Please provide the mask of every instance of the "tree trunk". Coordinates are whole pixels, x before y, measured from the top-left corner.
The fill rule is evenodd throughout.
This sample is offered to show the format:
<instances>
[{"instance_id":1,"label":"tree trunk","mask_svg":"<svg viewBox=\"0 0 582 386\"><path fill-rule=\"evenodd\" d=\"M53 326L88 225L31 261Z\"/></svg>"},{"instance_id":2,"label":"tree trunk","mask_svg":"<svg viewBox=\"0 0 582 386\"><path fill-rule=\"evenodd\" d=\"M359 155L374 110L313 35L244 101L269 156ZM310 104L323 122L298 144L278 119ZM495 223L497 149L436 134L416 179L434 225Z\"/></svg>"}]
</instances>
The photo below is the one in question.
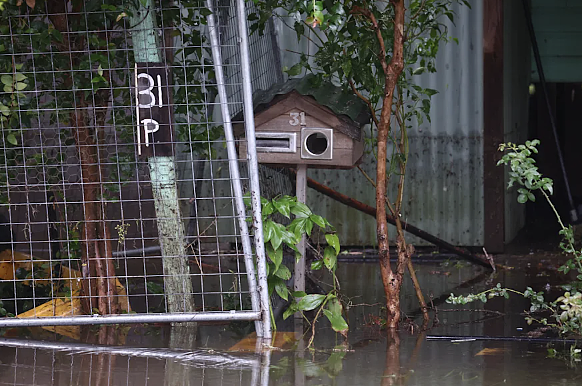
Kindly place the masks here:
<instances>
[{"instance_id":1,"label":"tree trunk","mask_svg":"<svg viewBox=\"0 0 582 386\"><path fill-rule=\"evenodd\" d=\"M404 17L405 11L404 0L390 0L391 4L394 8L394 43L391 61L386 64L386 54L383 40L380 29L372 13L368 12L381 46L380 58L385 76L384 98L378 128L378 149L376 187L376 203L377 235L381 273L386 297L387 317L387 328L394 329L398 327L400 316L400 292L405 265L406 259L401 257L401 252L399 247L397 270L393 270L390 265L388 227L385 204L387 184L387 172L386 168L388 139L390 131L391 115L395 88L399 77L403 70L403 59ZM404 242L399 238L399 243Z\"/></svg>"},{"instance_id":2,"label":"tree trunk","mask_svg":"<svg viewBox=\"0 0 582 386\"><path fill-rule=\"evenodd\" d=\"M96 308L101 315L110 314L118 314L120 309L116 291L115 270L113 264L111 240L111 236L106 219L106 214L101 205L101 188L104 176L95 140L86 123L87 119L86 114L81 107L76 110L72 117L72 127L81 166L84 222L81 235L82 247L82 290L82 302L84 312L90 313Z\"/></svg>"},{"instance_id":3,"label":"tree trunk","mask_svg":"<svg viewBox=\"0 0 582 386\"><path fill-rule=\"evenodd\" d=\"M75 110L71 115L71 125L81 167L84 221L81 231L82 264L81 269L83 278L82 285L82 304L84 313L91 313L95 308L101 315L110 314L119 314L120 308L116 288L115 272L112 256L111 234L106 219L105 205L102 201L102 185L105 179L100 154L99 145L102 146L103 133L97 131L104 125L99 125L93 130L88 123L87 104L81 90L76 96ZM56 47L61 51L70 55L72 64L76 66L82 54L74 54L74 52L82 52L85 48L85 40L81 35L74 44L70 38L69 19L77 18L82 10L82 2L74 5L73 14L67 17L67 2L62 0L49 0L46 5L52 25L63 35L63 42Z\"/></svg>"}]
</instances>

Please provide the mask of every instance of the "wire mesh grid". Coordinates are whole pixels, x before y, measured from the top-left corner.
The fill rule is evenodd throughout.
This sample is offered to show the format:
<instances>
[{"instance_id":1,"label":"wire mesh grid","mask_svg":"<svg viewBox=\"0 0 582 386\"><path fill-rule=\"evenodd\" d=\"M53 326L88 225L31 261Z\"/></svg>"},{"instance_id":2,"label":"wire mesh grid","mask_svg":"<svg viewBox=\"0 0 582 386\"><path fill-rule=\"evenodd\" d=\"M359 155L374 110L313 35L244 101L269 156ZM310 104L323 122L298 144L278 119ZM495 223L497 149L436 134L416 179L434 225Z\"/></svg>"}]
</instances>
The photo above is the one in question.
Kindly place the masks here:
<instances>
[{"instance_id":1,"label":"wire mesh grid","mask_svg":"<svg viewBox=\"0 0 582 386\"><path fill-rule=\"evenodd\" d=\"M0 18L0 122L2 133L0 148L1 251L0 256L0 314L19 318L116 314L141 315L242 310L252 310L248 271L245 267L229 161L226 156L218 88L206 21L211 12L202 1L141 1L87 0L15 1L6 2ZM214 4L220 49L229 53L226 74L240 74L240 50L236 31L235 2L221 0ZM268 69L265 53L274 42L272 35L253 36L252 60L261 71L253 75L265 85L277 81L281 71ZM230 75L225 82L230 96L224 102L233 114L242 109L241 75ZM258 319L257 313L239 318Z\"/></svg>"},{"instance_id":2,"label":"wire mesh grid","mask_svg":"<svg viewBox=\"0 0 582 386\"><path fill-rule=\"evenodd\" d=\"M0 369L0 385L12 386L29 385L90 385L94 386L107 385L141 386L150 385L252 385L256 386L268 384L268 372L261 372L261 358L257 357L230 355L199 350L191 351L168 349L146 349L59 343L9 340L9 347L4 347Z\"/></svg>"}]
</instances>

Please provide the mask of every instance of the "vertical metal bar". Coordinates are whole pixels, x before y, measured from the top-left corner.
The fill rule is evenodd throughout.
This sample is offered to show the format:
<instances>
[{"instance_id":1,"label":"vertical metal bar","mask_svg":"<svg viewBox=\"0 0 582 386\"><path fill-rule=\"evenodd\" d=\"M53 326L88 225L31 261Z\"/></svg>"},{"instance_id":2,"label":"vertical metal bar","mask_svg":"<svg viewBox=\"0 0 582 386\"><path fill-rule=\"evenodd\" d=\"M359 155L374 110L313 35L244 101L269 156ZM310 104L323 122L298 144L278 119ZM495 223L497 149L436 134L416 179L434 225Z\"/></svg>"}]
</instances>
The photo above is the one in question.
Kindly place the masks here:
<instances>
[{"instance_id":1,"label":"vertical metal bar","mask_svg":"<svg viewBox=\"0 0 582 386\"><path fill-rule=\"evenodd\" d=\"M302 257L299 261L295 263L294 278L294 291L305 291L305 283L306 261L305 257L306 245L306 237L303 235L297 247ZM298 202L306 203L307 173L307 165L297 165L296 188L296 194ZM301 313L296 313L295 317L302 317Z\"/></svg>"},{"instance_id":2,"label":"vertical metal bar","mask_svg":"<svg viewBox=\"0 0 582 386\"><path fill-rule=\"evenodd\" d=\"M239 30L241 62L241 68L243 92L243 106L247 145L247 153L253 215L254 237L257 260L258 278L260 295L261 309L263 316L263 333L262 337L266 339L271 339L270 308L270 304L267 285L267 274L261 208L258 163L256 149L254 114L252 95L248 33L246 19L245 0L237 0L237 15Z\"/></svg>"},{"instance_id":3,"label":"vertical metal bar","mask_svg":"<svg viewBox=\"0 0 582 386\"><path fill-rule=\"evenodd\" d=\"M183 225L181 221L176 182L174 160L174 156L153 156L148 158L151 182L159 236L163 259L164 283L169 312L191 312L195 311L193 291L187 257L185 253ZM156 26L153 0L146 0L146 4L139 7L132 18L132 22L135 26L132 35L135 62L147 62L162 63L156 32ZM137 122L137 129L139 134L141 122ZM137 99L138 106L135 107L139 110L139 99Z\"/></svg>"},{"instance_id":4,"label":"vertical metal bar","mask_svg":"<svg viewBox=\"0 0 582 386\"><path fill-rule=\"evenodd\" d=\"M236 212L240 229L241 239L245 261L245 265L251 298L252 308L255 312L261 310L263 315L264 312L262 299L259 300L251 245L242 190L240 175L234 137L223 72L222 57L219 45L217 26L214 15L212 0L206 0L207 8L212 12L207 16L207 21L209 32L214 66L224 128L228 156L230 177L235 197ZM264 321L263 322L257 321L255 324L257 336L265 336ZM261 282L260 269L259 264L259 282ZM257 258L259 261L258 249L257 247ZM267 304L267 318L269 308ZM270 324L268 331L270 335ZM264 278L266 284L266 274Z\"/></svg>"}]
</instances>

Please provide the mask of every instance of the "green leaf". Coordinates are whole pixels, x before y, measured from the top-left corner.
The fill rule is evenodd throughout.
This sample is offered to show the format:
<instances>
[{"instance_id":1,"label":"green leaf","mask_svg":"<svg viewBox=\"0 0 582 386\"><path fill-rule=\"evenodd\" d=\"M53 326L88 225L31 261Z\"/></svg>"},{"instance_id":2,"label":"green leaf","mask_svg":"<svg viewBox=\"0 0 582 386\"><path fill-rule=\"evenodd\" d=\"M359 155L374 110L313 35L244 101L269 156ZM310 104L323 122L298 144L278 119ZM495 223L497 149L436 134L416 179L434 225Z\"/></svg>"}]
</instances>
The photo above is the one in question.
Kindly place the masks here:
<instances>
[{"instance_id":1,"label":"green leaf","mask_svg":"<svg viewBox=\"0 0 582 386\"><path fill-rule=\"evenodd\" d=\"M0 102L0 113L5 116L9 116L10 114L10 109L6 106Z\"/></svg>"},{"instance_id":2,"label":"green leaf","mask_svg":"<svg viewBox=\"0 0 582 386\"><path fill-rule=\"evenodd\" d=\"M267 220L263 222L263 224L264 242L266 243L270 241L272 237L274 232L275 224L272 220Z\"/></svg>"},{"instance_id":3,"label":"green leaf","mask_svg":"<svg viewBox=\"0 0 582 386\"><path fill-rule=\"evenodd\" d=\"M324 15L322 11L315 11L313 14L313 18L320 24L322 24L323 23L325 19Z\"/></svg>"},{"instance_id":4,"label":"green leaf","mask_svg":"<svg viewBox=\"0 0 582 386\"><path fill-rule=\"evenodd\" d=\"M330 246L327 246L324 251L324 253L323 260L325 265L330 271L334 269L336 265L337 261L337 255L335 252L334 248Z\"/></svg>"},{"instance_id":5,"label":"green leaf","mask_svg":"<svg viewBox=\"0 0 582 386\"><path fill-rule=\"evenodd\" d=\"M0 77L0 81L5 85L12 85L13 81L13 80L12 76L8 75L3 75Z\"/></svg>"},{"instance_id":6,"label":"green leaf","mask_svg":"<svg viewBox=\"0 0 582 386\"><path fill-rule=\"evenodd\" d=\"M327 234L326 233L325 238L328 244L334 248L336 252L336 254L339 254L340 252L340 245L338 236L335 234Z\"/></svg>"},{"instance_id":7,"label":"green leaf","mask_svg":"<svg viewBox=\"0 0 582 386\"><path fill-rule=\"evenodd\" d=\"M287 301L288 297L289 291L284 281L280 279L277 279L275 283L274 289L281 298Z\"/></svg>"},{"instance_id":8,"label":"green leaf","mask_svg":"<svg viewBox=\"0 0 582 386\"><path fill-rule=\"evenodd\" d=\"M275 265L276 269L278 269L282 262L283 256L283 249L281 248L273 249L272 245L268 244L267 245L267 253L270 259Z\"/></svg>"},{"instance_id":9,"label":"green leaf","mask_svg":"<svg viewBox=\"0 0 582 386\"><path fill-rule=\"evenodd\" d=\"M299 311L297 305L297 303L292 303L283 314L283 319L285 320L290 316L294 314L295 312Z\"/></svg>"},{"instance_id":10,"label":"green leaf","mask_svg":"<svg viewBox=\"0 0 582 386\"><path fill-rule=\"evenodd\" d=\"M17 82L15 85L15 89L18 91L24 90L27 86L27 84L22 82Z\"/></svg>"},{"instance_id":11,"label":"green leaf","mask_svg":"<svg viewBox=\"0 0 582 386\"><path fill-rule=\"evenodd\" d=\"M310 209L304 204L300 202L297 202L295 206L292 208L291 213L295 215L296 217L301 218L305 218L309 217L312 213Z\"/></svg>"},{"instance_id":12,"label":"green leaf","mask_svg":"<svg viewBox=\"0 0 582 386\"><path fill-rule=\"evenodd\" d=\"M327 227L326 226L324 218L318 215L314 214L313 214L309 216L309 219L320 227L323 228Z\"/></svg>"},{"instance_id":13,"label":"green leaf","mask_svg":"<svg viewBox=\"0 0 582 386\"><path fill-rule=\"evenodd\" d=\"M331 323L333 330L345 336L347 333L349 327L342 315L343 308L339 299L334 297L327 302L326 307L323 311L325 315Z\"/></svg>"},{"instance_id":14,"label":"green leaf","mask_svg":"<svg viewBox=\"0 0 582 386\"><path fill-rule=\"evenodd\" d=\"M20 82L26 80L27 78L24 74L20 73L16 73L15 75L16 81Z\"/></svg>"},{"instance_id":15,"label":"green leaf","mask_svg":"<svg viewBox=\"0 0 582 386\"><path fill-rule=\"evenodd\" d=\"M413 70L412 74L415 75L419 75L425 72L426 68L424 67L419 67L414 70Z\"/></svg>"},{"instance_id":16,"label":"green leaf","mask_svg":"<svg viewBox=\"0 0 582 386\"><path fill-rule=\"evenodd\" d=\"M272 234L270 240L271 244L272 244L274 249L278 249L281 245L283 238L283 225L276 223L272 223L274 224L272 228Z\"/></svg>"},{"instance_id":17,"label":"green leaf","mask_svg":"<svg viewBox=\"0 0 582 386\"><path fill-rule=\"evenodd\" d=\"M517 198L517 201L522 204L526 203L528 199L528 196L525 194L519 194Z\"/></svg>"},{"instance_id":18,"label":"green leaf","mask_svg":"<svg viewBox=\"0 0 582 386\"><path fill-rule=\"evenodd\" d=\"M323 266L323 260L316 260L311 263L311 270L320 270Z\"/></svg>"},{"instance_id":19,"label":"green leaf","mask_svg":"<svg viewBox=\"0 0 582 386\"><path fill-rule=\"evenodd\" d=\"M298 63L294 65L286 71L289 76L295 76L299 75L302 71L303 67L301 63Z\"/></svg>"},{"instance_id":20,"label":"green leaf","mask_svg":"<svg viewBox=\"0 0 582 386\"><path fill-rule=\"evenodd\" d=\"M56 29L52 29L50 33L58 42L63 42L63 37L62 33L58 30Z\"/></svg>"},{"instance_id":21,"label":"green leaf","mask_svg":"<svg viewBox=\"0 0 582 386\"><path fill-rule=\"evenodd\" d=\"M297 306L298 310L303 311L309 311L314 309L321 305L324 300L325 300L326 296L327 295L315 294L311 294L301 298L301 299L297 304Z\"/></svg>"},{"instance_id":22,"label":"green leaf","mask_svg":"<svg viewBox=\"0 0 582 386\"><path fill-rule=\"evenodd\" d=\"M15 146L19 143L18 142L14 134L9 134L6 136L6 140L11 144Z\"/></svg>"},{"instance_id":23,"label":"green leaf","mask_svg":"<svg viewBox=\"0 0 582 386\"><path fill-rule=\"evenodd\" d=\"M291 277L291 273L290 271L285 265L281 264L278 269L275 273L275 277L276 276L284 280L289 280Z\"/></svg>"},{"instance_id":24,"label":"green leaf","mask_svg":"<svg viewBox=\"0 0 582 386\"><path fill-rule=\"evenodd\" d=\"M289 230L293 232L295 235L297 239L300 239L302 235L307 232L306 231L307 223L311 221L307 218L295 218L289 226Z\"/></svg>"},{"instance_id":25,"label":"green leaf","mask_svg":"<svg viewBox=\"0 0 582 386\"><path fill-rule=\"evenodd\" d=\"M296 298L298 298L303 297L308 295L303 291L294 291L293 293L292 291L292 296Z\"/></svg>"},{"instance_id":26,"label":"green leaf","mask_svg":"<svg viewBox=\"0 0 582 386\"><path fill-rule=\"evenodd\" d=\"M273 200L272 203L275 208L279 213L288 218L289 218L291 212L290 211L290 205L288 201L284 200Z\"/></svg>"}]
</instances>

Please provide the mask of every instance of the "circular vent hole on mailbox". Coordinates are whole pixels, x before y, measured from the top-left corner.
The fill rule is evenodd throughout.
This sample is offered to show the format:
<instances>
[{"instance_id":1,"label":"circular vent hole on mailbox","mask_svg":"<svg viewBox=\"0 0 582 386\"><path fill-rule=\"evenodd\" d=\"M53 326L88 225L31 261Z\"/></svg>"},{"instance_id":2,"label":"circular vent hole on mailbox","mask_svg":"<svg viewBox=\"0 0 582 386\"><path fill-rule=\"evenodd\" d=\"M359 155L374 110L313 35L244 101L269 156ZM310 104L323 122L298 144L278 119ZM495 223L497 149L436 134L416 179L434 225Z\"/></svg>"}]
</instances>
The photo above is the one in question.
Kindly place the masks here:
<instances>
[{"instance_id":1,"label":"circular vent hole on mailbox","mask_svg":"<svg viewBox=\"0 0 582 386\"><path fill-rule=\"evenodd\" d=\"M322 133L311 133L306 139L305 145L307 149L311 154L316 155L320 155L324 153L328 148L329 144L328 139L326 135Z\"/></svg>"}]
</instances>

